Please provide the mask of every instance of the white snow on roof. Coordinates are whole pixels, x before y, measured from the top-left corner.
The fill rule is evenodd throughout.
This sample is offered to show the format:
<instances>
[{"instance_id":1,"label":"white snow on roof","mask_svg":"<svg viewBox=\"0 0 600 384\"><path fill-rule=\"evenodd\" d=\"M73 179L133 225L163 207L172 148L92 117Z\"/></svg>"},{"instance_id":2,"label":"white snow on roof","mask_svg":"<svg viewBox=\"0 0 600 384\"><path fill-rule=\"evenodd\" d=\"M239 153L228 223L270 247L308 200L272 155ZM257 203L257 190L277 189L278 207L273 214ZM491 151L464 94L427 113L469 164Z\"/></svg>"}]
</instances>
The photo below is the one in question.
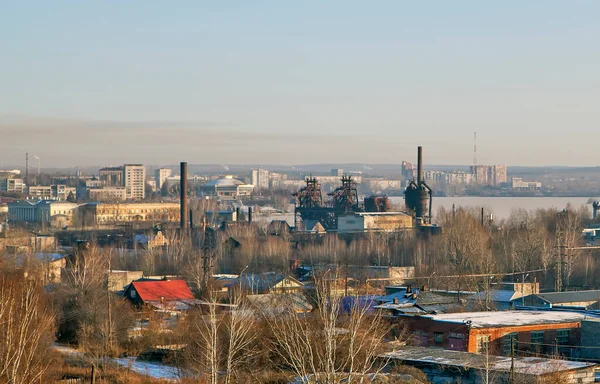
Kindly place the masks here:
<instances>
[{"instance_id":1,"label":"white snow on roof","mask_svg":"<svg viewBox=\"0 0 600 384\"><path fill-rule=\"evenodd\" d=\"M445 350L436 348L414 347L405 347L401 349L381 355L386 358L422 363L428 363L437 365L458 367L476 369L488 369L491 371L496 371L505 372L510 371L511 363L511 358L502 356L488 356L486 361L485 355L457 351ZM596 364L587 362L562 360L534 357L514 357L514 369L516 373L531 375L542 375L556 372L560 372L593 367Z\"/></svg>"},{"instance_id":2,"label":"white snow on roof","mask_svg":"<svg viewBox=\"0 0 600 384\"><path fill-rule=\"evenodd\" d=\"M523 296L521 292L517 292L509 290L492 290L488 292L488 296L491 301L495 302L508 303ZM468 298L469 300L480 301L485 301L486 296L486 292L480 292Z\"/></svg>"},{"instance_id":3,"label":"white snow on roof","mask_svg":"<svg viewBox=\"0 0 600 384\"><path fill-rule=\"evenodd\" d=\"M222 179L218 179L210 181L205 184L205 186L233 186L241 185L245 184L241 181L236 179L228 178L220 178Z\"/></svg>"},{"instance_id":4,"label":"white snow on roof","mask_svg":"<svg viewBox=\"0 0 600 384\"><path fill-rule=\"evenodd\" d=\"M439 321L458 323L465 323L471 321L471 328L486 328L504 326L518 326L542 324L555 324L580 321L585 318L585 314L576 312L558 311L489 311L487 312L472 312L432 315L423 317Z\"/></svg>"}]
</instances>

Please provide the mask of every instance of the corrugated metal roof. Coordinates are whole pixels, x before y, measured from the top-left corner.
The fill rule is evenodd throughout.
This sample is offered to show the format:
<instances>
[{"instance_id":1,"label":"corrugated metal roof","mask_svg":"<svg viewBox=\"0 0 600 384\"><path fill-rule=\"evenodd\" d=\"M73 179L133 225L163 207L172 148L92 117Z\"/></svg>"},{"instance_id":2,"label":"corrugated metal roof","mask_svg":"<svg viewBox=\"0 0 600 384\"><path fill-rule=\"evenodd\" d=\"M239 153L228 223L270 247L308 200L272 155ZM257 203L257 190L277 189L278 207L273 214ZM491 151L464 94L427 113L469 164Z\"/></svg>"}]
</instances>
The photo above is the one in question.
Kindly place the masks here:
<instances>
[{"instance_id":1,"label":"corrugated metal roof","mask_svg":"<svg viewBox=\"0 0 600 384\"><path fill-rule=\"evenodd\" d=\"M469 324L473 328L485 328L509 326L518 326L548 324L557 324L573 322L578 322L585 318L585 314L576 312L566 311L501 311L471 312L448 314L443 314L424 316L433 320L445 322Z\"/></svg>"},{"instance_id":2,"label":"corrugated metal roof","mask_svg":"<svg viewBox=\"0 0 600 384\"><path fill-rule=\"evenodd\" d=\"M159 301L163 300L168 301L194 299L194 296L184 280L164 280L162 281L142 281L132 282L131 284L135 289L140 297L144 302L151 301Z\"/></svg>"},{"instance_id":3,"label":"corrugated metal roof","mask_svg":"<svg viewBox=\"0 0 600 384\"><path fill-rule=\"evenodd\" d=\"M499 371L506 372L510 371L512 364L516 373L536 376L558 372L589 368L595 366L595 364L587 362L560 360L535 357L515 357L512 363L510 357L486 355L434 348L416 347L406 347L399 350L382 355L382 357L397 360L446 366L476 369L488 369L492 371Z\"/></svg>"},{"instance_id":4,"label":"corrugated metal roof","mask_svg":"<svg viewBox=\"0 0 600 384\"><path fill-rule=\"evenodd\" d=\"M514 300L522 297L522 293L508 290L492 290L487 293L490 301L496 302L509 303ZM470 297L469 300L481 301L485 301L486 297L486 292L478 292Z\"/></svg>"},{"instance_id":5,"label":"corrugated metal roof","mask_svg":"<svg viewBox=\"0 0 600 384\"><path fill-rule=\"evenodd\" d=\"M577 302L594 301L600 301L600 290L589 290L585 291L574 291L558 292L540 293L535 295L552 304L569 303Z\"/></svg>"}]
</instances>

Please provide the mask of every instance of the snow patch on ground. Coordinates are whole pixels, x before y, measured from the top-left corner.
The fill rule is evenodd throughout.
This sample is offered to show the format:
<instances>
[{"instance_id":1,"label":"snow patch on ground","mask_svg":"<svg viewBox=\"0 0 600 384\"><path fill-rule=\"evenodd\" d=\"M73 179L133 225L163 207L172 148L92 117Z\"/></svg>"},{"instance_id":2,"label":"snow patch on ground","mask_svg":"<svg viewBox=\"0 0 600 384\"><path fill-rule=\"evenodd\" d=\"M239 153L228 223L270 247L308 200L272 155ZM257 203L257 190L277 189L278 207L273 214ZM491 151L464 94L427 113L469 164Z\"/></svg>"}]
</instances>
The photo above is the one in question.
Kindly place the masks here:
<instances>
[{"instance_id":1,"label":"snow patch on ground","mask_svg":"<svg viewBox=\"0 0 600 384\"><path fill-rule=\"evenodd\" d=\"M158 379L175 380L179 379L181 376L181 372L178 368L171 366L139 360L137 357L129 357L127 358L123 358L113 359L114 362L135 372Z\"/></svg>"}]
</instances>

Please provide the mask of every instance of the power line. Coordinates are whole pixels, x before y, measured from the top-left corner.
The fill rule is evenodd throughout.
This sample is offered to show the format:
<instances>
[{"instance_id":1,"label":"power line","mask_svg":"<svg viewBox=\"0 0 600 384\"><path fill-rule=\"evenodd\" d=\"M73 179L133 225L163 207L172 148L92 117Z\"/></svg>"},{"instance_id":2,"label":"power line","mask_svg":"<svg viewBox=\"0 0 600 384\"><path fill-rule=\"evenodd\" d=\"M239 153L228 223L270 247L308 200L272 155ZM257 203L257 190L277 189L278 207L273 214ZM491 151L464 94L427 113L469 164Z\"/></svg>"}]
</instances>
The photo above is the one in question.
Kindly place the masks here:
<instances>
[{"instance_id":1,"label":"power line","mask_svg":"<svg viewBox=\"0 0 600 384\"><path fill-rule=\"evenodd\" d=\"M502 276L521 275L536 272L541 272L546 270L542 268L540 269L531 270L525 271L516 272L500 273L478 274L472 274L450 275L442 276L436 275L436 278L454 278L477 277ZM398 278L371 278L366 281L380 281L395 280ZM426 279L431 276L416 276L411 279Z\"/></svg>"}]
</instances>

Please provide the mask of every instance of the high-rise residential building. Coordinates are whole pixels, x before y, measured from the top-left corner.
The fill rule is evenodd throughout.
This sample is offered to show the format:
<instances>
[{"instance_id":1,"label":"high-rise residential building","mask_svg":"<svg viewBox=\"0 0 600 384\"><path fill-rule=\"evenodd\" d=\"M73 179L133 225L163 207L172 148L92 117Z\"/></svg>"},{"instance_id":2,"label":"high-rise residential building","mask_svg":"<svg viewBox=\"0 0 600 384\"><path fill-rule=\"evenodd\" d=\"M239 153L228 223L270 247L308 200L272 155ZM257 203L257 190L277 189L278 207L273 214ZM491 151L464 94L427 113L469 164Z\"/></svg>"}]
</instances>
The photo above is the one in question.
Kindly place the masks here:
<instances>
[{"instance_id":1,"label":"high-rise residential building","mask_svg":"<svg viewBox=\"0 0 600 384\"><path fill-rule=\"evenodd\" d=\"M402 161L402 169L401 173L405 180L411 180L416 178L416 167L414 167L412 163L406 161Z\"/></svg>"},{"instance_id":2,"label":"high-rise residential building","mask_svg":"<svg viewBox=\"0 0 600 384\"><path fill-rule=\"evenodd\" d=\"M504 165L475 165L470 167L476 183L480 185L491 186L499 186L503 183L507 183L507 167Z\"/></svg>"},{"instance_id":3,"label":"high-rise residential building","mask_svg":"<svg viewBox=\"0 0 600 384\"><path fill-rule=\"evenodd\" d=\"M168 168L160 168L155 170L155 175L156 189L161 189L163 185L163 184L166 180L172 174L172 170Z\"/></svg>"},{"instance_id":4,"label":"high-rise residential building","mask_svg":"<svg viewBox=\"0 0 600 384\"><path fill-rule=\"evenodd\" d=\"M146 170L144 165L138 164L125 164L123 167L123 177L124 185L126 189L127 199L139 200L144 199L145 195L145 190Z\"/></svg>"},{"instance_id":5,"label":"high-rise residential building","mask_svg":"<svg viewBox=\"0 0 600 384\"><path fill-rule=\"evenodd\" d=\"M123 167L107 167L99 170L99 179L103 182L105 186L110 187L120 187L124 186L124 176Z\"/></svg>"},{"instance_id":6,"label":"high-rise residential building","mask_svg":"<svg viewBox=\"0 0 600 384\"><path fill-rule=\"evenodd\" d=\"M344 176L344 169L336 168L332 168L330 171L330 175L333 176L341 177Z\"/></svg>"},{"instance_id":7,"label":"high-rise residential building","mask_svg":"<svg viewBox=\"0 0 600 384\"><path fill-rule=\"evenodd\" d=\"M252 169L251 174L251 184L257 189L268 189L270 186L270 171L263 169Z\"/></svg>"}]
</instances>

